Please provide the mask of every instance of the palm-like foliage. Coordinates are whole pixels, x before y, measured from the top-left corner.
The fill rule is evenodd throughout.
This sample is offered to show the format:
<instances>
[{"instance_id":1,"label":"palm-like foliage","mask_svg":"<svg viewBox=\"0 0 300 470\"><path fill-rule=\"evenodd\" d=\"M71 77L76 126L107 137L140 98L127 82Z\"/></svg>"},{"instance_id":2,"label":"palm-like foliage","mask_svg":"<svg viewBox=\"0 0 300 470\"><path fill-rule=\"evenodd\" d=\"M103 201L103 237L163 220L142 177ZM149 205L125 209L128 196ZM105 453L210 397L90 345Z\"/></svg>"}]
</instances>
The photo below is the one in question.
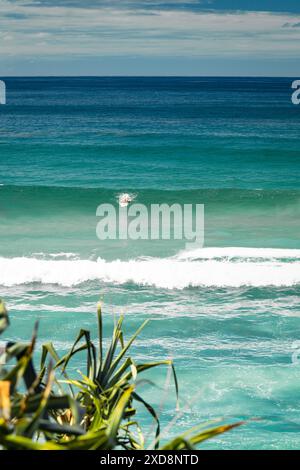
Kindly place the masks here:
<instances>
[{"instance_id":1,"label":"palm-like foliage","mask_svg":"<svg viewBox=\"0 0 300 470\"><path fill-rule=\"evenodd\" d=\"M68 354L60 358L51 342L42 347L40 370L37 374L32 363L37 333L36 326L30 344L7 343L1 357L5 362L5 367L0 368L0 446L5 449L108 450L120 448L131 450L145 449L145 441L137 419L136 403L142 403L156 422L154 445L156 449L160 448L160 427L158 415L153 407L145 401L138 391L140 373L162 365L170 366L173 373L177 404L178 402L178 385L175 371L172 361L166 361L138 364L128 355L131 346L147 322L140 327L128 342L125 342L122 328L124 317L120 317L114 329L110 343L105 353L103 343L103 319L100 305L97 311L99 344L98 349L91 339L89 331L81 330ZM162 449L177 450L191 448L205 440L241 424L237 423L229 426L221 426L185 434L164 445ZM87 370L78 380L69 376L68 367L73 357L85 351ZM4 304L0 301L0 334L9 324L7 312ZM16 359L16 365L9 367L11 359ZM24 381L26 390L22 389L21 381Z\"/></svg>"}]
</instances>

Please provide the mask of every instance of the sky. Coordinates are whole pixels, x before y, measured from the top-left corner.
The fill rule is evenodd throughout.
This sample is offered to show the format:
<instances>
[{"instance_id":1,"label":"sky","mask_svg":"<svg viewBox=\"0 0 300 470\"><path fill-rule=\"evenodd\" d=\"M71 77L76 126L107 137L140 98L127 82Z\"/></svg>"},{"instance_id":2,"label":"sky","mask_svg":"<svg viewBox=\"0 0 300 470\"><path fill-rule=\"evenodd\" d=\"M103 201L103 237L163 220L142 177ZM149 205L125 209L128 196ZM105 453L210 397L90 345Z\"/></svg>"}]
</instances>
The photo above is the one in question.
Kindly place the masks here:
<instances>
[{"instance_id":1,"label":"sky","mask_svg":"<svg viewBox=\"0 0 300 470\"><path fill-rule=\"evenodd\" d=\"M300 0L81 0L0 0L0 77L13 76L30 76L129 75L234 76L279 76L300 77Z\"/></svg>"}]
</instances>

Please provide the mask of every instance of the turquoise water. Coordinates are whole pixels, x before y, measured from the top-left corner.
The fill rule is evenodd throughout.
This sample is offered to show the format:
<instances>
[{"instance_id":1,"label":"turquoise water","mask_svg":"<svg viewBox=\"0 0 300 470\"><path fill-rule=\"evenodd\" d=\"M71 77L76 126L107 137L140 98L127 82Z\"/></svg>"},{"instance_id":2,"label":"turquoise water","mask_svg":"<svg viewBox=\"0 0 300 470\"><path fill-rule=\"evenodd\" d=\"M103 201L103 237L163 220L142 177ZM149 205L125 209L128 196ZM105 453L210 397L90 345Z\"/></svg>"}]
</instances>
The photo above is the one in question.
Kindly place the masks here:
<instances>
[{"instance_id":1,"label":"turquoise water","mask_svg":"<svg viewBox=\"0 0 300 470\"><path fill-rule=\"evenodd\" d=\"M221 417L227 420L258 418L242 428L206 444L205 448L278 448L299 449L299 404L300 364L292 363L292 355L299 346L300 284L300 198L299 109L291 104L291 79L142 79L7 79L8 105L0 107L0 294L9 306L12 322L8 339L29 338L36 318L40 319L39 342L52 340L61 353L68 349L80 328L89 328L95 335L95 306L100 297L103 301L108 335L118 312L126 313L126 334L132 333L146 318L152 320L135 345L133 354L140 360L154 360L173 357L179 377L183 411L176 417L175 432L208 419ZM96 209L100 203L115 203L121 192L135 193L136 201L149 207L154 203L196 203L205 205L205 250L186 251L183 241L100 241L96 236ZM176 416L172 387L164 399L161 419L164 427ZM145 386L144 392L151 402L159 406L163 393ZM151 375L164 388L166 370L160 370ZM141 417L146 426L150 421L143 413ZM71 366L76 370L81 365L79 360Z\"/></svg>"}]
</instances>

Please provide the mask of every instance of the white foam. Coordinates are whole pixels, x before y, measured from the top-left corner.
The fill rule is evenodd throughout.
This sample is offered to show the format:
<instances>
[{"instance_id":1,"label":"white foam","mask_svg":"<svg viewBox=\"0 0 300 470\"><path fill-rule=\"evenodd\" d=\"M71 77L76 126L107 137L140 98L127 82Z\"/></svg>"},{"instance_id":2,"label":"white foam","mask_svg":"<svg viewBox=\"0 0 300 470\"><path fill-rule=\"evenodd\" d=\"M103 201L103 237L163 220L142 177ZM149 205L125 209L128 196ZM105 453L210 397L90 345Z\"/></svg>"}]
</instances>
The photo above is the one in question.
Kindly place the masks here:
<instances>
[{"instance_id":1,"label":"white foam","mask_svg":"<svg viewBox=\"0 0 300 470\"><path fill-rule=\"evenodd\" d=\"M36 256L41 257L46 259L49 258L55 259L60 258L70 259L71 258L79 258L78 254L70 252L66 252L52 253L47 254L43 252L39 252L37 253L33 253L33 257Z\"/></svg>"},{"instance_id":2,"label":"white foam","mask_svg":"<svg viewBox=\"0 0 300 470\"><path fill-rule=\"evenodd\" d=\"M300 250L285 250L237 248L211 248L205 248L200 256L199 250L192 255L187 252L171 258L162 258L135 259L127 261L114 260L109 262L100 258L96 261L86 260L48 260L29 258L0 258L0 284L6 287L31 283L54 284L68 287L75 286L88 281L98 281L102 283L114 283L118 284L131 283L143 286L154 286L159 288L176 289L205 286L209 287L272 286L289 286L300 284ZM251 251L252 256L248 257Z\"/></svg>"},{"instance_id":3,"label":"white foam","mask_svg":"<svg viewBox=\"0 0 300 470\"><path fill-rule=\"evenodd\" d=\"M175 258L181 260L213 259L224 258L233 259L231 258L262 259L300 259L300 249L287 249L265 248L232 247L206 247L188 251L184 251L178 254Z\"/></svg>"}]
</instances>

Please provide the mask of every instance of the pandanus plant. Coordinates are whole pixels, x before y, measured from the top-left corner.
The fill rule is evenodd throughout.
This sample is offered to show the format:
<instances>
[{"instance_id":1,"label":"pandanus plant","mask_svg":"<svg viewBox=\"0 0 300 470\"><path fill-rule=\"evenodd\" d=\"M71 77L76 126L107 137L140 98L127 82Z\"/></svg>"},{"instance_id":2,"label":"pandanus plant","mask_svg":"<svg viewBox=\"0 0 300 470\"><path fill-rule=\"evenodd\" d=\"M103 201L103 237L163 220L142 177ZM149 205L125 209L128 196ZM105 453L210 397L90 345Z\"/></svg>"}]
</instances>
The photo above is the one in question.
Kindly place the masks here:
<instances>
[{"instance_id":1,"label":"pandanus plant","mask_svg":"<svg viewBox=\"0 0 300 470\"><path fill-rule=\"evenodd\" d=\"M109 346L105 352L104 347L102 310L99 304L97 312L99 344L97 348L88 330L80 331L70 351L60 358L52 343L42 345L40 369L37 374L33 362L33 358L37 334L37 325L35 326L31 341L27 344L15 343L6 343L0 352L0 429L0 447L4 449L17 450L21 449L42 450L108 450L115 449L140 450L146 447L145 439L137 419L136 403L144 405L156 424L155 435L150 446L156 449L173 450L190 449L205 440L227 431L241 424L237 423L209 428L205 427L195 428L163 445L160 442L160 426L159 417L154 408L139 394L140 374L158 366L169 366L173 374L177 406L178 406L178 384L173 362L169 360L138 364L128 355L130 347L145 326L147 321L139 328L129 341L125 342L122 328L124 317L120 317L114 328ZM86 374L81 373L78 379L71 377L68 369L71 359L82 352L86 353ZM9 323L8 315L4 303L0 301L0 334L6 329ZM16 365L11 365L12 360L16 361Z\"/></svg>"}]
</instances>

